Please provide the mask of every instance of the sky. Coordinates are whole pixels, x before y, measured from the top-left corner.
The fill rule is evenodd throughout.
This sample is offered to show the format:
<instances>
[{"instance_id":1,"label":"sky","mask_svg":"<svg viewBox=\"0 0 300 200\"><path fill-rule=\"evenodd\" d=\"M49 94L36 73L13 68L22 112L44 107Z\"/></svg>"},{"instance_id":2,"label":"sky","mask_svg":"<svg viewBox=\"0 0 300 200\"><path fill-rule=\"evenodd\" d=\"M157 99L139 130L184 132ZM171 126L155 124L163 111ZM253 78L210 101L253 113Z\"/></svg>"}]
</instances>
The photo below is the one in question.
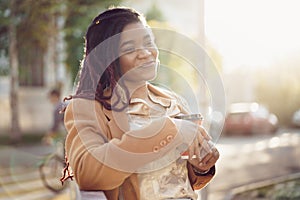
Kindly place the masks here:
<instances>
[{"instance_id":1,"label":"sky","mask_svg":"<svg viewBox=\"0 0 300 200\"><path fill-rule=\"evenodd\" d=\"M300 55L300 0L204 0L204 6L205 34L207 42L215 48L222 57L222 65L223 71L229 73L237 68L243 68L251 69L266 68L278 61L287 57ZM178 31L196 40L199 39L201 13L200 15L202 5L199 0L153 0L149 1L129 0L127 4L132 6L143 13L154 3L159 4L159 6L170 25L175 27Z\"/></svg>"},{"instance_id":2,"label":"sky","mask_svg":"<svg viewBox=\"0 0 300 200\"><path fill-rule=\"evenodd\" d=\"M300 1L296 0L210 0L205 1L205 30L206 36L209 41L220 53L223 57L223 68L228 71L233 70L238 67L258 68L267 67L271 64L285 57L293 55L300 55L300 28L299 24L300 16Z\"/></svg>"}]
</instances>

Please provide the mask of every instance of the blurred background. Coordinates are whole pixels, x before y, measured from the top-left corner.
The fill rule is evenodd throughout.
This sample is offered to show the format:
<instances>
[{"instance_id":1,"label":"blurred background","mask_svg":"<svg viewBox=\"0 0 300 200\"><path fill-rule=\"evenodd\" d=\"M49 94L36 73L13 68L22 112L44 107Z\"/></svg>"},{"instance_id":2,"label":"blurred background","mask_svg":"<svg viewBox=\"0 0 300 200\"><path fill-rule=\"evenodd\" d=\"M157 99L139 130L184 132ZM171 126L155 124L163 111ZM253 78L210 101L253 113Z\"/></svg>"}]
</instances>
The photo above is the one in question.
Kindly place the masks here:
<instances>
[{"instance_id":1,"label":"blurred background","mask_svg":"<svg viewBox=\"0 0 300 200\"><path fill-rule=\"evenodd\" d=\"M150 0L146 1L130 0L50 0L0 0L0 134L2 149L7 148L20 149L36 156L32 162L52 151L41 144L41 140L52 124L52 106L48 98L49 91L54 88L60 89L62 98L73 93L73 85L82 59L85 32L93 17L108 7L114 5L130 6L143 13L151 27L169 29L184 35L202 46L212 61L222 79L226 97L224 124L221 139L218 143L225 156L220 161L220 177L232 169L229 161L224 160L226 155L233 156L239 147L245 147L247 153L267 150L272 147L288 147L289 149L278 148L278 157L285 156L287 152L292 157L285 163L292 163L288 171L284 165L284 170L276 171L277 175L289 175L300 171L300 163L294 158L299 158L300 96L300 29L298 25L300 4L298 0L197 0ZM220 193L219 198L224 198L232 188L248 183L258 181L247 179L222 187L224 180L216 178L209 188L220 188L214 190ZM167 65L182 69L188 64L171 55L162 52L159 58ZM175 76L162 70L159 79L177 88L178 84ZM199 106L203 108L210 106L209 99L203 98ZM13 166L10 162L0 165L2 171ZM274 178L274 173L265 177L261 175L259 181ZM269 169L272 159L266 159L262 161ZM42 153L36 155L37 150L33 147L43 148ZM10 158L1 154L1 163ZM243 161L240 167L246 169L247 162ZM6 199L5 192L0 190L3 194L0 198ZM260 148L263 141L266 148ZM192 73L185 75L192 78ZM55 198L57 195L46 198ZM204 63L203 67L209 69ZM196 82L193 87L198 87ZM272 158L276 158L274 153Z\"/></svg>"}]
</instances>

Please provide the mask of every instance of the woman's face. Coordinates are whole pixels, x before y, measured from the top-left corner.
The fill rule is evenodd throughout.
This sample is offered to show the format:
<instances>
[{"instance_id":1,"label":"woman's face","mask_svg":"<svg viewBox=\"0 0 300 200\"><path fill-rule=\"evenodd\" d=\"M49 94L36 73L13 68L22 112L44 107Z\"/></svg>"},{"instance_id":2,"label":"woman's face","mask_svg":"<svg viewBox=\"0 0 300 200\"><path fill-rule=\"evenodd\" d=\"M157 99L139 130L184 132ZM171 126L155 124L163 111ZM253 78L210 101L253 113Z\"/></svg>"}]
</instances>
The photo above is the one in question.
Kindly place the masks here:
<instances>
[{"instance_id":1,"label":"woman's face","mask_svg":"<svg viewBox=\"0 0 300 200\"><path fill-rule=\"evenodd\" d=\"M132 23L125 26L121 34L120 39L119 53L120 57L119 59L121 70L122 76L126 81L137 82L144 82L150 80L152 80L156 77L158 61L158 51L156 45L155 45L153 36L150 28L145 27L142 23L138 22L139 23Z\"/></svg>"}]
</instances>

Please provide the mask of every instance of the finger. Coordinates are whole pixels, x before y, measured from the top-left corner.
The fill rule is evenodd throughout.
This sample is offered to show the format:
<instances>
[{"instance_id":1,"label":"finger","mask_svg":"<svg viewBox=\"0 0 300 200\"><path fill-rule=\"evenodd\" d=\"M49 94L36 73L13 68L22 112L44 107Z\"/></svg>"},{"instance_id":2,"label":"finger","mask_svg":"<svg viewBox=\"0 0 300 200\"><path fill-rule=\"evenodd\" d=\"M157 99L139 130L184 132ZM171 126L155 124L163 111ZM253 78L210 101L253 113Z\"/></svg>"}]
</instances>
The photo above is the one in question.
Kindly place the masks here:
<instances>
[{"instance_id":1,"label":"finger","mask_svg":"<svg viewBox=\"0 0 300 200\"><path fill-rule=\"evenodd\" d=\"M212 149L216 148L214 142L213 144L212 140L209 140L208 143L211 149Z\"/></svg>"},{"instance_id":2,"label":"finger","mask_svg":"<svg viewBox=\"0 0 300 200\"><path fill-rule=\"evenodd\" d=\"M214 158L212 157L205 163L200 162L199 164L199 168L203 168L201 169L206 170L210 168L215 165L216 161L217 160L212 159Z\"/></svg>"},{"instance_id":3,"label":"finger","mask_svg":"<svg viewBox=\"0 0 300 200\"><path fill-rule=\"evenodd\" d=\"M204 136L202 135L201 130L199 134L199 131L196 137L200 145L204 140L206 140ZM200 130L200 129L199 128L199 130Z\"/></svg>"},{"instance_id":4,"label":"finger","mask_svg":"<svg viewBox=\"0 0 300 200\"><path fill-rule=\"evenodd\" d=\"M203 126L200 126L199 129L203 137L207 140L212 140L212 137L211 137Z\"/></svg>"},{"instance_id":5,"label":"finger","mask_svg":"<svg viewBox=\"0 0 300 200\"><path fill-rule=\"evenodd\" d=\"M206 162L207 167L208 166L211 167L216 164L216 163L218 159L217 157L213 156Z\"/></svg>"},{"instance_id":6,"label":"finger","mask_svg":"<svg viewBox=\"0 0 300 200\"><path fill-rule=\"evenodd\" d=\"M202 162L205 166L209 160L213 157L213 153L209 153L205 156L204 157L200 162L201 164Z\"/></svg>"},{"instance_id":7,"label":"finger","mask_svg":"<svg viewBox=\"0 0 300 200\"><path fill-rule=\"evenodd\" d=\"M210 147L210 145L209 145L207 140L203 139L203 137L198 135L199 141L200 141L199 144L202 150L202 147L207 153L211 153L212 151Z\"/></svg>"},{"instance_id":8,"label":"finger","mask_svg":"<svg viewBox=\"0 0 300 200\"><path fill-rule=\"evenodd\" d=\"M201 156L201 146L200 148L199 143L197 140L197 145L195 147L195 153L196 157L200 160L202 159Z\"/></svg>"},{"instance_id":9,"label":"finger","mask_svg":"<svg viewBox=\"0 0 300 200\"><path fill-rule=\"evenodd\" d=\"M197 139L195 139L189 147L189 159L191 159L192 161L193 157L193 156L195 152L195 147L198 142L197 143Z\"/></svg>"},{"instance_id":10,"label":"finger","mask_svg":"<svg viewBox=\"0 0 300 200\"><path fill-rule=\"evenodd\" d=\"M220 155L218 150L216 149L218 148L213 148L213 153L214 157L218 160Z\"/></svg>"},{"instance_id":11,"label":"finger","mask_svg":"<svg viewBox=\"0 0 300 200\"><path fill-rule=\"evenodd\" d=\"M210 166L214 165L219 158L219 153L217 149L214 149L214 150L211 157L207 160L206 164Z\"/></svg>"},{"instance_id":12,"label":"finger","mask_svg":"<svg viewBox=\"0 0 300 200\"><path fill-rule=\"evenodd\" d=\"M200 151L201 157L201 162L209 153L210 155L210 153L206 151L206 150L202 148Z\"/></svg>"}]
</instances>

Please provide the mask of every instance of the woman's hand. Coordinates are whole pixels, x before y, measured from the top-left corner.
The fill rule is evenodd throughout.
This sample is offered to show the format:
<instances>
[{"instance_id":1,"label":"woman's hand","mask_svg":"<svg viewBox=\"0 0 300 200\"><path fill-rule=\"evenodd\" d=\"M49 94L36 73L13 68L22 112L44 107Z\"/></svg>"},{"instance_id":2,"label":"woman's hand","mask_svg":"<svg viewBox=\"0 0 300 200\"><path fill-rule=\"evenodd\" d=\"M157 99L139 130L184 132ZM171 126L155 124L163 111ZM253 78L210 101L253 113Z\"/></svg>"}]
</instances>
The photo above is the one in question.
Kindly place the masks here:
<instances>
[{"instance_id":1,"label":"woman's hand","mask_svg":"<svg viewBox=\"0 0 300 200\"><path fill-rule=\"evenodd\" d=\"M216 162L219 158L219 153L211 141L211 137L210 137L202 126L199 126L199 133L195 138L192 144L189 146L188 151L189 157L188 162L194 166L198 171L204 172L208 170L215 165Z\"/></svg>"}]
</instances>

